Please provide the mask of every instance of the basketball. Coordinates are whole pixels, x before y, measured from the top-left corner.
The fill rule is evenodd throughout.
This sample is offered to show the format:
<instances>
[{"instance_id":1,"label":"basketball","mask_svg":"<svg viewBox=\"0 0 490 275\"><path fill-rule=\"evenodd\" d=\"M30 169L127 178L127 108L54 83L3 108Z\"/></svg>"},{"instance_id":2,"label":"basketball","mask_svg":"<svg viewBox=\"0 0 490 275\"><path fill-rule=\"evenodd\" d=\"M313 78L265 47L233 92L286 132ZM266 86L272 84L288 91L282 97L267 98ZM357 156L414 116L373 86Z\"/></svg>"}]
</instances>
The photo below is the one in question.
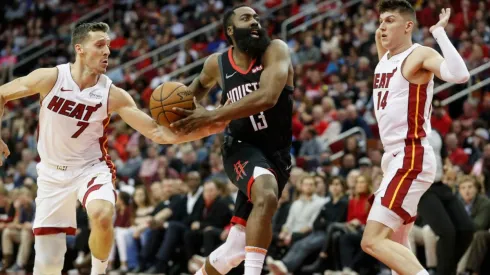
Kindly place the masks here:
<instances>
[{"instance_id":1,"label":"basketball","mask_svg":"<svg viewBox=\"0 0 490 275\"><path fill-rule=\"evenodd\" d=\"M184 109L189 109L191 110L195 108L193 101L193 94L187 90L187 86L178 82L166 82L157 87L152 93L149 103L150 112L152 117L156 120L159 125L169 127L170 124L182 118L180 115L172 111L172 108L177 107Z\"/></svg>"}]
</instances>

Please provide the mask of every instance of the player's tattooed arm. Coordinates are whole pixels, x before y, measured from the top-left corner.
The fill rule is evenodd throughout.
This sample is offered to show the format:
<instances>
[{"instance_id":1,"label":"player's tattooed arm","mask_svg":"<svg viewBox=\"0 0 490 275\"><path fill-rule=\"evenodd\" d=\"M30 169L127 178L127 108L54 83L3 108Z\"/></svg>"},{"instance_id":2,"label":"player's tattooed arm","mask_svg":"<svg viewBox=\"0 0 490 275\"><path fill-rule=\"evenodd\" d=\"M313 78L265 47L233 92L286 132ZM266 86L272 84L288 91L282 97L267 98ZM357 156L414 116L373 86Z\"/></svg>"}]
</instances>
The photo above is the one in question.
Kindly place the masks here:
<instances>
[{"instance_id":1,"label":"player's tattooed arm","mask_svg":"<svg viewBox=\"0 0 490 275\"><path fill-rule=\"evenodd\" d=\"M0 122L4 112L4 107L7 102L18 99L34 95L40 93L41 99L45 97L53 87L57 79L57 68L41 68L32 72L26 76L18 78L10 82L0 86ZM6 159L10 153L10 152L6 144L0 139L0 154L1 152ZM2 165L2 159L0 159L0 165ZM1 122L0 124L0 131L1 129Z\"/></svg>"},{"instance_id":2,"label":"player's tattooed arm","mask_svg":"<svg viewBox=\"0 0 490 275\"><path fill-rule=\"evenodd\" d=\"M219 52L211 55L207 58L205 62L202 70L198 77L195 78L188 88L198 100L201 100L209 91L212 88L216 85L218 77L219 69L218 60Z\"/></svg>"},{"instance_id":3,"label":"player's tattooed arm","mask_svg":"<svg viewBox=\"0 0 490 275\"><path fill-rule=\"evenodd\" d=\"M109 113L118 113L121 118L130 126L146 137L160 144L174 144L183 143L199 139L222 131L226 125L222 125L214 124L208 127L200 128L186 135L177 135L169 129L160 125L146 113L139 109L131 96L124 90L113 85L110 90L109 101Z\"/></svg>"},{"instance_id":4,"label":"player's tattooed arm","mask_svg":"<svg viewBox=\"0 0 490 275\"><path fill-rule=\"evenodd\" d=\"M229 121L251 116L266 110L274 106L287 83L291 63L289 49L285 42L278 40L273 40L264 54L263 61L264 69L261 75L260 80L259 89L235 102L216 109L212 111L207 110L201 106L195 101L196 109L190 110L174 107L173 111L185 117L169 125L180 132L189 133L200 127L204 127L215 123L222 122L226 124Z\"/></svg>"}]
</instances>

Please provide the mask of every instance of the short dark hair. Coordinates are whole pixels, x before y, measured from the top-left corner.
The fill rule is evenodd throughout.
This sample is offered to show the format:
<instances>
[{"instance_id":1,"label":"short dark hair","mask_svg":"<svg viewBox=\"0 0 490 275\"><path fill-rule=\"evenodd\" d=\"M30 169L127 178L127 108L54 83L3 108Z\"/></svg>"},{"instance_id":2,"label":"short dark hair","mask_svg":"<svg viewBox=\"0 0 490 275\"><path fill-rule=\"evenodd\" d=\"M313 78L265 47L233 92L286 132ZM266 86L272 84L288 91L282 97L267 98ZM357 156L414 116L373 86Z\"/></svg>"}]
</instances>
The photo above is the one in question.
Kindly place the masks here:
<instances>
[{"instance_id":1,"label":"short dark hair","mask_svg":"<svg viewBox=\"0 0 490 275\"><path fill-rule=\"evenodd\" d=\"M72 46L74 46L83 42L87 37L89 32L97 32L95 31L109 32L110 28L109 25L103 22L93 22L89 23L81 23L75 26L74 30L73 31L71 40L72 44Z\"/></svg>"},{"instance_id":2,"label":"short dark hair","mask_svg":"<svg viewBox=\"0 0 490 275\"><path fill-rule=\"evenodd\" d=\"M415 10L411 4L406 0L383 0L379 2L378 2L377 6L380 14L389 11L395 11L400 13L401 14L407 15L411 16L414 21L416 19L416 15Z\"/></svg>"},{"instance_id":3,"label":"short dark hair","mask_svg":"<svg viewBox=\"0 0 490 275\"><path fill-rule=\"evenodd\" d=\"M232 44L232 40L227 33L227 27L231 25L233 25L232 22L232 16L235 15L234 11L239 8L244 7L249 7L248 5L244 4L239 4L241 5L237 5L230 9L226 11L223 17L222 22L224 33L226 37L229 44Z\"/></svg>"}]
</instances>

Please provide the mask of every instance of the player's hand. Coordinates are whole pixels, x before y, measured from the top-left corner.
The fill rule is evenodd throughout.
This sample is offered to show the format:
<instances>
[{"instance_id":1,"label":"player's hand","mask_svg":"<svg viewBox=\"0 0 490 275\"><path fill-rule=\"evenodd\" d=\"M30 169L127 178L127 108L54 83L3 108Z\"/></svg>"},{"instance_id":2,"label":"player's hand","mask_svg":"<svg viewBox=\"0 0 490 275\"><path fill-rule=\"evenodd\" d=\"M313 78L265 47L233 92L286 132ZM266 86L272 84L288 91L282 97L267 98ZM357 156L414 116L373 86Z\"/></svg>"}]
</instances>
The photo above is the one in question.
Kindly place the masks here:
<instances>
[{"instance_id":1,"label":"player's hand","mask_svg":"<svg viewBox=\"0 0 490 275\"><path fill-rule=\"evenodd\" d=\"M451 10L450 12L450 8L446 8L446 9L443 8L439 16L439 22L434 25L430 27L429 31L432 33L433 30L440 26L441 27L445 28L447 25L449 21Z\"/></svg>"},{"instance_id":2,"label":"player's hand","mask_svg":"<svg viewBox=\"0 0 490 275\"><path fill-rule=\"evenodd\" d=\"M193 110L188 110L176 107L173 108L173 111L179 115L185 117L185 118L179 120L169 125L176 130L178 134L188 134L193 131L197 130L199 128L209 126L214 122L212 112L207 110L201 105L197 101L196 97L194 97L194 103L196 108Z\"/></svg>"},{"instance_id":3,"label":"player's hand","mask_svg":"<svg viewBox=\"0 0 490 275\"><path fill-rule=\"evenodd\" d=\"M0 166L3 165L3 160L7 158L10 154L10 152L7 145L6 145L4 141L0 139L0 152L4 158L0 157Z\"/></svg>"}]
</instances>

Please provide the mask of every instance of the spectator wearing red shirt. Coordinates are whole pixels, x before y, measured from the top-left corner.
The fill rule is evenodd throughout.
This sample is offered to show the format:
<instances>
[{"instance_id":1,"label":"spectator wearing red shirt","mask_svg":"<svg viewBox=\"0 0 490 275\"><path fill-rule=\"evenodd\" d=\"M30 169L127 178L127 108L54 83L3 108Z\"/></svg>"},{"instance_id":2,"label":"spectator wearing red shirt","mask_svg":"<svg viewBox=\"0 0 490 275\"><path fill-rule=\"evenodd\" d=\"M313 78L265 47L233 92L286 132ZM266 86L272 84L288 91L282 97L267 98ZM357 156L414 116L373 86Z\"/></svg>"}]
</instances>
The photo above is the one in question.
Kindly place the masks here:
<instances>
[{"instance_id":1,"label":"spectator wearing red shirt","mask_svg":"<svg viewBox=\"0 0 490 275\"><path fill-rule=\"evenodd\" d=\"M471 4L469 0L464 0L462 1L461 2L461 11L456 13L450 20L450 22L454 24L456 28L455 29L455 36L458 37L464 30L468 29L468 25L469 27L471 23L471 18L473 18L474 14L474 13L471 9Z\"/></svg>"},{"instance_id":2,"label":"spectator wearing red shirt","mask_svg":"<svg viewBox=\"0 0 490 275\"><path fill-rule=\"evenodd\" d=\"M445 143L448 154L449 159L453 165L465 165L468 161L469 157L464 151L461 147L458 146L458 139L455 133L450 133L446 135L445 139Z\"/></svg>"},{"instance_id":3,"label":"spectator wearing red shirt","mask_svg":"<svg viewBox=\"0 0 490 275\"><path fill-rule=\"evenodd\" d=\"M433 111L431 119L431 123L432 127L438 131L443 137L450 131L452 120L448 113L446 112L444 108L441 104L440 100L437 99L433 101Z\"/></svg>"},{"instance_id":4,"label":"spectator wearing red shirt","mask_svg":"<svg viewBox=\"0 0 490 275\"><path fill-rule=\"evenodd\" d=\"M324 131L328 128L328 122L323 118L325 117L324 112L322 106L318 105L315 105L312 111L313 125L318 135L322 135Z\"/></svg>"},{"instance_id":5,"label":"spectator wearing red shirt","mask_svg":"<svg viewBox=\"0 0 490 275\"><path fill-rule=\"evenodd\" d=\"M368 178L363 175L357 176L355 187L354 194L349 201L348 208L347 222L350 226L355 228L366 224L370 206L368 199L371 193L371 184Z\"/></svg>"}]
</instances>

